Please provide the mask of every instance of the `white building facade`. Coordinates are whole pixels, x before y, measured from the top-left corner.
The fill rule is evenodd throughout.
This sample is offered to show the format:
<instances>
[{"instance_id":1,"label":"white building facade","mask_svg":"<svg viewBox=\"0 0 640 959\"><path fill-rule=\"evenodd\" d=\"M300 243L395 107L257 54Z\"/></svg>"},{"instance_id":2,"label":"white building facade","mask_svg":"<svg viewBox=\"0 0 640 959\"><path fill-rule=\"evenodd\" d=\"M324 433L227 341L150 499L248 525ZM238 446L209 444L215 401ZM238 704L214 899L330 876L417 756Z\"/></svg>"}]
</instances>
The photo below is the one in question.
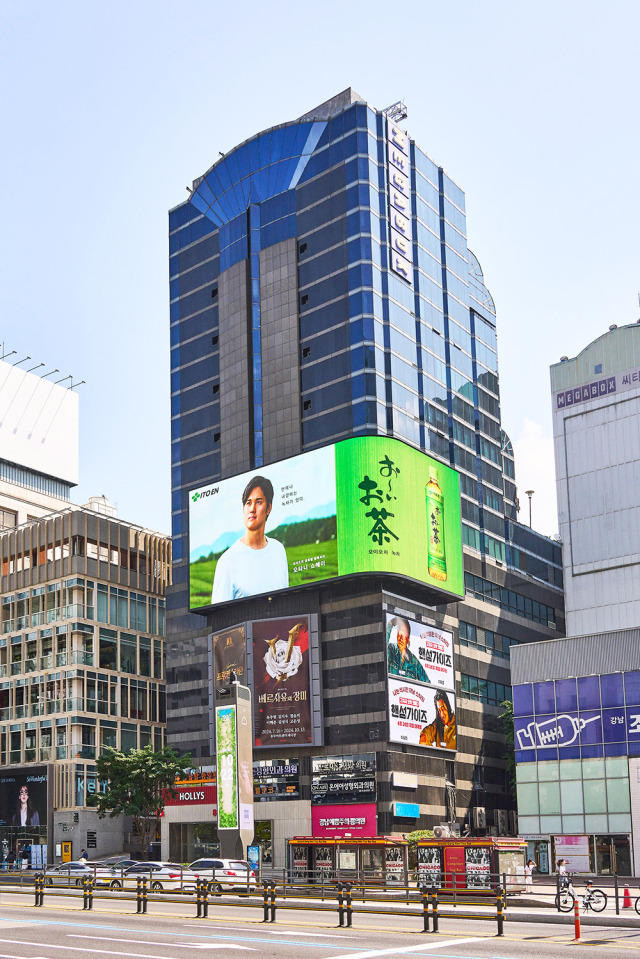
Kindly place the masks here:
<instances>
[{"instance_id":1,"label":"white building facade","mask_svg":"<svg viewBox=\"0 0 640 959\"><path fill-rule=\"evenodd\" d=\"M640 324L611 328L572 359L564 358L551 368L558 509L563 552L567 638L550 643L520 646L512 652L512 668L518 807L521 834L537 848L545 847L553 868L558 858L568 858L570 871L625 875L640 873L640 506Z\"/></svg>"},{"instance_id":2,"label":"white building facade","mask_svg":"<svg viewBox=\"0 0 640 959\"><path fill-rule=\"evenodd\" d=\"M640 329L639 323L612 329L589 345L574 359L565 359L551 367L551 377L559 527L563 545L566 624L567 636L636 627L640 622Z\"/></svg>"}]
</instances>

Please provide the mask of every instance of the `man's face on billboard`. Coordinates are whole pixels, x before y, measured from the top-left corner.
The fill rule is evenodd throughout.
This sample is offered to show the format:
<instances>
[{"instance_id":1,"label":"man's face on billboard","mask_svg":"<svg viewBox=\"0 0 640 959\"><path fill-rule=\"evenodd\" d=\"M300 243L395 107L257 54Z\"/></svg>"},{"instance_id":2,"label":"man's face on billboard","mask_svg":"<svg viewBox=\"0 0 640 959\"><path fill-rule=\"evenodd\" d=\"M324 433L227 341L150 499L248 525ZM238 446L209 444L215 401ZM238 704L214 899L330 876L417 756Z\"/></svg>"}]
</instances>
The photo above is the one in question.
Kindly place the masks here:
<instances>
[{"instance_id":1,"label":"man's face on billboard","mask_svg":"<svg viewBox=\"0 0 640 959\"><path fill-rule=\"evenodd\" d=\"M437 700L437 707L440 717L446 726L449 722L449 713L446 705L443 700Z\"/></svg>"},{"instance_id":2,"label":"man's face on billboard","mask_svg":"<svg viewBox=\"0 0 640 959\"><path fill-rule=\"evenodd\" d=\"M267 505L267 501L265 495L260 487L255 487L250 493L243 507L244 520L246 528L251 531L256 531L265 526L271 507Z\"/></svg>"},{"instance_id":3,"label":"man's face on billboard","mask_svg":"<svg viewBox=\"0 0 640 959\"><path fill-rule=\"evenodd\" d=\"M409 644L409 635L404 625L399 625L397 631L397 644L399 649L403 656L405 655L407 648Z\"/></svg>"}]
</instances>

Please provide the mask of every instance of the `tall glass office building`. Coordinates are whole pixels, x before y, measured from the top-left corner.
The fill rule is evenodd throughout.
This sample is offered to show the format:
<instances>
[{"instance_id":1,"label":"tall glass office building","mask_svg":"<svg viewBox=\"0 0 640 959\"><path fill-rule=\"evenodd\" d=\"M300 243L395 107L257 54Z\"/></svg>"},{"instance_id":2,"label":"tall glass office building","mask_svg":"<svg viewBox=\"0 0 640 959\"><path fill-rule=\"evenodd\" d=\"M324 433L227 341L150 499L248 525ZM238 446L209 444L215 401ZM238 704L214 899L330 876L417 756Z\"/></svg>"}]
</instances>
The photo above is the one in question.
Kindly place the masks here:
<instances>
[{"instance_id":1,"label":"tall glass office building","mask_svg":"<svg viewBox=\"0 0 640 959\"><path fill-rule=\"evenodd\" d=\"M443 821L474 824L473 808L488 811L487 828L506 829L513 798L504 771L499 702L510 696L509 649L515 643L562 635L564 626L560 547L518 523L513 450L501 422L495 308L478 259L467 247L464 191L406 134L402 111L377 111L350 88L300 118L257 134L227 153L193 183L188 199L170 212L173 583L168 596L169 738L206 764L211 755L210 690L197 677L211 674L211 635L236 625L245 626L248 675L252 677L251 623L308 614L316 658L314 731L310 744L280 751L298 764L299 834L310 835L314 775L320 757L374 753L377 832L402 832ZM370 575L292 589L271 596L245 597L195 614L189 564L196 558L188 518L193 490L354 437L388 436L456 469L460 482L465 597L454 604L408 578ZM448 705L455 703L458 748L447 751L393 742L388 671L394 616L451 636L455 657ZM276 855L293 807L279 800L264 804ZM272 764L273 749L256 749L256 760Z\"/></svg>"}]
</instances>

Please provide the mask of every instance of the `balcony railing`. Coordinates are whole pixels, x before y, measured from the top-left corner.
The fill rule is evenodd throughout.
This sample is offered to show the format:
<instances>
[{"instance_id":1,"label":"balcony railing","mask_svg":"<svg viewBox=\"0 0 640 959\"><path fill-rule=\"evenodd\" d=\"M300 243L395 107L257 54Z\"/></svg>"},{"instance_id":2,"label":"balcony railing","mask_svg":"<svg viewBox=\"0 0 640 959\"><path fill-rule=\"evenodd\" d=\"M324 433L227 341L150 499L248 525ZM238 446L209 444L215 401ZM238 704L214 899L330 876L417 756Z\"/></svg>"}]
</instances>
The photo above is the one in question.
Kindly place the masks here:
<instances>
[{"instance_id":1,"label":"balcony railing","mask_svg":"<svg viewBox=\"0 0 640 959\"><path fill-rule=\"evenodd\" d=\"M67 665L67 654L68 653L65 652L56 654L56 667L65 666Z\"/></svg>"},{"instance_id":2,"label":"balcony railing","mask_svg":"<svg viewBox=\"0 0 640 959\"><path fill-rule=\"evenodd\" d=\"M81 711L79 712L85 711L84 702L83 698L70 698L61 700L63 711L71 711L76 712Z\"/></svg>"},{"instance_id":3,"label":"balcony railing","mask_svg":"<svg viewBox=\"0 0 640 959\"><path fill-rule=\"evenodd\" d=\"M13 711L12 707L5 707L0 709L0 721L7 721L13 719Z\"/></svg>"},{"instance_id":4,"label":"balcony railing","mask_svg":"<svg viewBox=\"0 0 640 959\"><path fill-rule=\"evenodd\" d=\"M23 668L22 661L17 662L12 662L10 667L10 671L11 675L17 675L23 672Z\"/></svg>"},{"instance_id":5,"label":"balcony railing","mask_svg":"<svg viewBox=\"0 0 640 959\"><path fill-rule=\"evenodd\" d=\"M92 652L88 652L75 650L70 653L69 663L73 665L79 664L80 665L84 665L93 666L94 662L94 657Z\"/></svg>"},{"instance_id":6,"label":"balcony railing","mask_svg":"<svg viewBox=\"0 0 640 959\"><path fill-rule=\"evenodd\" d=\"M7 620L2 623L2 634L6 634L15 630L15 620Z\"/></svg>"},{"instance_id":7,"label":"balcony railing","mask_svg":"<svg viewBox=\"0 0 640 959\"><path fill-rule=\"evenodd\" d=\"M67 759L67 746L65 745L55 747L55 753L56 759Z\"/></svg>"},{"instance_id":8,"label":"balcony railing","mask_svg":"<svg viewBox=\"0 0 640 959\"><path fill-rule=\"evenodd\" d=\"M25 660L24 665L24 672L27 673L35 671L37 668L37 659L35 658Z\"/></svg>"},{"instance_id":9,"label":"balcony railing","mask_svg":"<svg viewBox=\"0 0 640 959\"><path fill-rule=\"evenodd\" d=\"M40 669L47 669L53 667L53 656L52 652L40 657Z\"/></svg>"},{"instance_id":10,"label":"balcony railing","mask_svg":"<svg viewBox=\"0 0 640 959\"><path fill-rule=\"evenodd\" d=\"M20 705L15 705L15 718L22 718L26 716L28 707L24 704Z\"/></svg>"},{"instance_id":11,"label":"balcony railing","mask_svg":"<svg viewBox=\"0 0 640 959\"><path fill-rule=\"evenodd\" d=\"M36 716L43 715L45 711L45 706L44 702L38 701L40 702L35 702L31 704L31 715Z\"/></svg>"},{"instance_id":12,"label":"balcony railing","mask_svg":"<svg viewBox=\"0 0 640 959\"><path fill-rule=\"evenodd\" d=\"M0 665L0 677L6 677L8 673L8 667L5 663L4 665Z\"/></svg>"},{"instance_id":13,"label":"balcony railing","mask_svg":"<svg viewBox=\"0 0 640 959\"><path fill-rule=\"evenodd\" d=\"M36 760L36 751L35 747L33 748L25 748L25 762L31 762Z\"/></svg>"},{"instance_id":14,"label":"balcony railing","mask_svg":"<svg viewBox=\"0 0 640 959\"><path fill-rule=\"evenodd\" d=\"M68 619L85 618L84 605L82 604L69 604L62 607L62 619Z\"/></svg>"},{"instance_id":15,"label":"balcony railing","mask_svg":"<svg viewBox=\"0 0 640 959\"><path fill-rule=\"evenodd\" d=\"M21 750L12 750L9 754L9 762L13 764L13 763L17 763L21 762Z\"/></svg>"},{"instance_id":16,"label":"balcony railing","mask_svg":"<svg viewBox=\"0 0 640 959\"><path fill-rule=\"evenodd\" d=\"M50 747L41 747L39 751L39 761L50 761L53 757L53 747L49 746Z\"/></svg>"}]
</instances>

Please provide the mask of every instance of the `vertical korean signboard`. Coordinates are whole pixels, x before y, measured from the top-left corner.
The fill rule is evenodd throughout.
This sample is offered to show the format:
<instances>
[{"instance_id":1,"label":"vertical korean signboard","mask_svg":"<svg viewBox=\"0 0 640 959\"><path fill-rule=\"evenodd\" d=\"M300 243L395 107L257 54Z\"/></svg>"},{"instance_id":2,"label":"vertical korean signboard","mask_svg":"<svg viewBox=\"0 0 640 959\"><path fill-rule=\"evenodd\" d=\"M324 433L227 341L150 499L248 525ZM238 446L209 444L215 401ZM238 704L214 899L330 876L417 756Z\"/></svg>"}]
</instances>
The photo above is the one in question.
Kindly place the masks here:
<instances>
[{"instance_id":1,"label":"vertical korean signboard","mask_svg":"<svg viewBox=\"0 0 640 959\"><path fill-rule=\"evenodd\" d=\"M396 124L388 120L387 138L388 156L389 201L391 269L409 283L412 283L412 243L409 138Z\"/></svg>"}]
</instances>

